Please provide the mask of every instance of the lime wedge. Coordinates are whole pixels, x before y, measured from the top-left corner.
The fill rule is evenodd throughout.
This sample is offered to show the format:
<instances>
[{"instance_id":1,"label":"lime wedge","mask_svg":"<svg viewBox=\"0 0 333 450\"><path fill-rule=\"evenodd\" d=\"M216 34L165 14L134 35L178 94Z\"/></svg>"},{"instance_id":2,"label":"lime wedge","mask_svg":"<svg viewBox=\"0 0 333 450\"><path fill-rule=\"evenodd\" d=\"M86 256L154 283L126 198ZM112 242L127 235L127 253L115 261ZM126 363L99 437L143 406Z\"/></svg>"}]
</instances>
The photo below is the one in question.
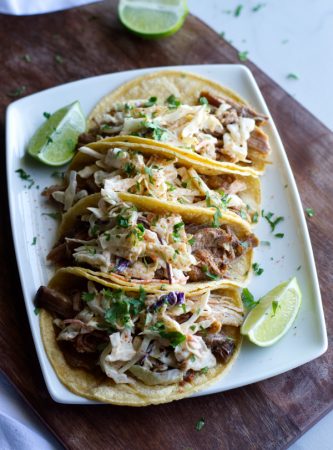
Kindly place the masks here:
<instances>
[{"instance_id":1,"label":"lime wedge","mask_svg":"<svg viewBox=\"0 0 333 450\"><path fill-rule=\"evenodd\" d=\"M120 0L118 8L118 12L120 20L124 26L134 33L146 38L157 38L169 36L178 31L183 24L188 13L187 0Z\"/></svg>"},{"instance_id":2,"label":"lime wedge","mask_svg":"<svg viewBox=\"0 0 333 450\"><path fill-rule=\"evenodd\" d=\"M86 121L78 101L73 103L58 110L49 117L34 134L29 143L27 150L28 154L46 164L52 166L60 166L69 162L74 155L76 145L80 134L85 131L86 125Z\"/></svg>"},{"instance_id":3,"label":"lime wedge","mask_svg":"<svg viewBox=\"0 0 333 450\"><path fill-rule=\"evenodd\" d=\"M295 276L292 279L280 284L260 299L259 303L252 309L246 318L241 328L241 333L248 336L249 340L258 345L264 347L272 345L285 335L291 326L295 319L301 304L301 299L302 295Z\"/></svg>"}]
</instances>

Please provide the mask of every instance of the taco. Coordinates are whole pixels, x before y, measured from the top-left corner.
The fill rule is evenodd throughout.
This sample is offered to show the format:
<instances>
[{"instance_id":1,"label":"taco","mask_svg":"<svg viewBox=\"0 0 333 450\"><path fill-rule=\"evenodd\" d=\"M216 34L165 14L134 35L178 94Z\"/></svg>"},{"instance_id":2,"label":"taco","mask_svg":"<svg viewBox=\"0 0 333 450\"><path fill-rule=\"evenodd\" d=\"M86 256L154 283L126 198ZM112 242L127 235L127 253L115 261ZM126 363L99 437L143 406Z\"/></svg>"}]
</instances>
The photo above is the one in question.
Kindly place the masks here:
<instances>
[{"instance_id":1,"label":"taco","mask_svg":"<svg viewBox=\"0 0 333 450\"><path fill-rule=\"evenodd\" d=\"M217 208L235 213L247 221L257 223L260 211L260 183L259 178L248 174L244 174L228 169L210 167L204 163L200 163L186 155L178 154L165 148L126 142L110 142L100 141L81 148L68 168L63 186L48 187L47 193L49 197L59 202L67 210L77 201L84 196L103 190L107 193L127 192L143 196L157 198L165 201L204 207Z\"/></svg>"},{"instance_id":2,"label":"taco","mask_svg":"<svg viewBox=\"0 0 333 450\"><path fill-rule=\"evenodd\" d=\"M164 403L186 397L217 381L231 366L238 354L241 342L240 329L243 319L243 309L238 290L232 289L218 289L184 293L180 291L162 292L151 292L149 288L121 286L93 277L83 269L69 268L59 270L47 286L40 286L34 302L40 310L40 326L42 338L47 355L60 381L73 393L93 400L120 405L135 406Z\"/></svg>"},{"instance_id":3,"label":"taco","mask_svg":"<svg viewBox=\"0 0 333 450\"><path fill-rule=\"evenodd\" d=\"M218 207L214 210L125 193L113 194L105 193L102 189L102 194L94 194L80 200L64 215L59 230L59 240L48 256L49 260L61 266L79 265L94 271L100 276L118 283L129 285L148 284L155 288L163 284L190 284L195 282L208 284L220 283L242 285L246 282L251 271L252 249L259 243L256 237L251 231L250 225L237 216L226 211L222 214Z\"/></svg>"},{"instance_id":4,"label":"taco","mask_svg":"<svg viewBox=\"0 0 333 450\"><path fill-rule=\"evenodd\" d=\"M210 80L201 77L195 74L175 71L161 71L142 76L126 83L102 99L93 110L88 121L89 132L81 135L80 145L92 142L105 137L122 135L126 140L153 145L157 142L161 145L210 164L238 170L246 169L255 174L263 173L270 150L268 137L261 127L269 120L265 115L258 113L234 92Z\"/></svg>"}]
</instances>

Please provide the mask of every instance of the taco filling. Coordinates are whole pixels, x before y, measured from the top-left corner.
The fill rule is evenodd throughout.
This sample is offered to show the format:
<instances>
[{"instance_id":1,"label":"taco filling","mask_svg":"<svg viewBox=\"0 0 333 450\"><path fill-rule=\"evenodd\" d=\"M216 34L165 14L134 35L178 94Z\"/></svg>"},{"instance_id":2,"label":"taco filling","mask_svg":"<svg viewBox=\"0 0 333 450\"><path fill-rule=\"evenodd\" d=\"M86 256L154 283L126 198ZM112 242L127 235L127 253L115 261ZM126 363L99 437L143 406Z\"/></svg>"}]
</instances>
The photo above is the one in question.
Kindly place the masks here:
<instances>
[{"instance_id":1,"label":"taco filling","mask_svg":"<svg viewBox=\"0 0 333 450\"><path fill-rule=\"evenodd\" d=\"M204 225L185 223L179 214L162 214L140 211L133 205L115 203L110 205L111 199L107 197L99 200L98 205L86 208L86 213L78 217L70 235L66 235L49 253L48 259L62 265L75 263L81 266L91 268L100 272L121 274L125 279L154 280L164 280L169 283L184 284L188 281L215 280L230 277L229 271L232 263L237 260L258 244L257 238L251 232L241 239L235 233L230 225L220 225L221 212L217 209L212 221Z\"/></svg>"},{"instance_id":2,"label":"taco filling","mask_svg":"<svg viewBox=\"0 0 333 450\"><path fill-rule=\"evenodd\" d=\"M237 174L227 173L216 175L207 175L201 174L191 167L185 167L177 163L177 158L171 159L164 158L158 154L146 155L136 151L123 149L118 147L110 148L104 154L87 147L80 147L79 152L92 158L92 163L85 166L79 171L72 170L67 173L64 186L53 186L44 191L45 195L62 205L65 211L82 198L103 189L106 194L124 192L151 197L183 204L207 207L216 207L223 210L227 209L235 212L247 221L251 221L251 217L256 213L253 197L251 181L248 177ZM248 201L252 202L252 206L248 205Z\"/></svg>"},{"instance_id":3,"label":"taco filling","mask_svg":"<svg viewBox=\"0 0 333 450\"><path fill-rule=\"evenodd\" d=\"M87 133L81 135L79 145L84 145L106 137L121 135L129 135L142 137L164 142L173 146L190 150L201 155L214 160L236 163L251 164L253 158L265 159L270 151L268 137L259 127L262 123L266 122L268 118L249 107L226 98L213 95L208 92L202 91L196 105L190 105L182 103L173 95L165 99L154 97L147 99L138 99L115 103L103 116L100 122L96 122L96 126Z\"/></svg>"},{"instance_id":4,"label":"taco filling","mask_svg":"<svg viewBox=\"0 0 333 450\"><path fill-rule=\"evenodd\" d=\"M157 293L150 294L141 287L139 292L127 292L119 289L107 288L91 281L86 281L78 287L55 289L43 286L39 288L35 301L36 307L44 309L51 314L57 342L69 366L103 374L117 384L130 384L134 386L139 381L147 385L165 385L190 383L196 375L206 373L219 364L226 364L238 347L239 329L243 320L243 311L241 305L237 306L229 290L208 291L195 296L188 296L181 292L170 292L162 295Z\"/></svg>"}]
</instances>

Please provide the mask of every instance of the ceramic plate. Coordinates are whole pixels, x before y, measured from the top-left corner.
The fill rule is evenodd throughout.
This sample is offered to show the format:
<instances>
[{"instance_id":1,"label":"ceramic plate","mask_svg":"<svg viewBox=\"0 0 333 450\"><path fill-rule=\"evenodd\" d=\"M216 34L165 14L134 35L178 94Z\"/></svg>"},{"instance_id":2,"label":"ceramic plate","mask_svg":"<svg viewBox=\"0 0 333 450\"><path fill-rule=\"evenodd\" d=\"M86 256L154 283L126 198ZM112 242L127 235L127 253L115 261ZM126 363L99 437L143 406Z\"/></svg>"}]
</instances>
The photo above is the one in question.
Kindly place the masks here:
<instances>
[{"instance_id":1,"label":"ceramic plate","mask_svg":"<svg viewBox=\"0 0 333 450\"><path fill-rule=\"evenodd\" d=\"M273 151L271 159L273 164L268 166L262 179L263 209L285 218L277 227L276 232L285 234L283 238L274 237L266 220L262 218L255 230L261 240L267 242L255 250L255 260L265 269L261 276L254 276L248 287L257 299L278 284L296 275L303 294L302 306L295 322L287 334L275 345L269 348L259 348L244 339L240 355L230 372L216 384L195 395L206 395L242 386L274 376L303 364L321 355L327 349L327 337L318 281L308 232L300 199L285 151L271 116L267 129ZM47 284L54 270L46 262L46 256L54 241L57 222L46 214L52 211L40 194L44 187L56 183L52 176L56 169L46 167L24 156L27 144L36 129L44 121L43 112L53 112L59 108L76 100L80 101L83 110L87 115L101 97L128 80L153 70L166 69L160 68L137 70L104 75L62 85L21 99L11 104L7 110L7 164L8 186L11 220L18 266L29 320L39 360L48 389L53 399L58 402L83 404L94 403L68 391L57 378L46 356L40 334L38 317L34 313L33 298L39 286ZM178 66L170 69L189 71L202 75L233 89L258 110L270 116L267 106L251 73L246 67L239 65L205 65L201 66ZM32 181L22 180L16 170L21 168L30 174Z\"/></svg>"}]
</instances>

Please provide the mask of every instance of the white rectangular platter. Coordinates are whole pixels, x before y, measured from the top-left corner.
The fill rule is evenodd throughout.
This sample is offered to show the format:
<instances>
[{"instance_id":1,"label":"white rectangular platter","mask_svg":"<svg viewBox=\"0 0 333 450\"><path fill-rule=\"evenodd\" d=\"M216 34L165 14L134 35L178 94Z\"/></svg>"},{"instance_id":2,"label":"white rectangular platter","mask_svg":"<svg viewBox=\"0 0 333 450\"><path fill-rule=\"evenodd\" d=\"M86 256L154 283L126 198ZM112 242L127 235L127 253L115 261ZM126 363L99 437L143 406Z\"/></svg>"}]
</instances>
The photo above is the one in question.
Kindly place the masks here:
<instances>
[{"instance_id":1,"label":"white rectangular platter","mask_svg":"<svg viewBox=\"0 0 333 450\"><path fill-rule=\"evenodd\" d=\"M168 68L197 73L211 79L236 91L260 112L269 115L270 123L267 128L272 148L272 162L262 179L263 209L285 218L278 226L278 233L285 233L282 239L274 237L266 220L262 219L255 230L261 241L269 241L271 245L261 245L255 252L255 260L265 269L261 276L253 276L248 289L258 298L278 284L296 275L303 294L303 302L299 313L291 329L276 345L268 348L258 348L244 339L240 355L229 373L214 385L195 395L205 395L239 387L274 376L303 364L321 355L327 348L327 336L317 276L309 236L299 195L281 140L254 78L249 70L241 65L199 65L170 67ZM6 139L8 188L12 228L17 260L27 312L38 357L48 390L55 401L63 403L89 404L93 402L73 394L64 387L56 376L46 356L40 334L38 317L34 312L33 298L39 286L47 284L54 269L46 263L46 256L54 241L57 222L45 214L52 211L40 194L45 187L55 183L51 175L55 169L44 166L25 156L26 146L37 127L44 121L43 112L52 112L78 99L86 115L102 96L132 78L154 70L167 69L162 67L109 74L69 83L37 93L14 102L7 108L7 120ZM20 168L24 169L35 182L29 189L29 182L21 179L15 171Z\"/></svg>"}]
</instances>

